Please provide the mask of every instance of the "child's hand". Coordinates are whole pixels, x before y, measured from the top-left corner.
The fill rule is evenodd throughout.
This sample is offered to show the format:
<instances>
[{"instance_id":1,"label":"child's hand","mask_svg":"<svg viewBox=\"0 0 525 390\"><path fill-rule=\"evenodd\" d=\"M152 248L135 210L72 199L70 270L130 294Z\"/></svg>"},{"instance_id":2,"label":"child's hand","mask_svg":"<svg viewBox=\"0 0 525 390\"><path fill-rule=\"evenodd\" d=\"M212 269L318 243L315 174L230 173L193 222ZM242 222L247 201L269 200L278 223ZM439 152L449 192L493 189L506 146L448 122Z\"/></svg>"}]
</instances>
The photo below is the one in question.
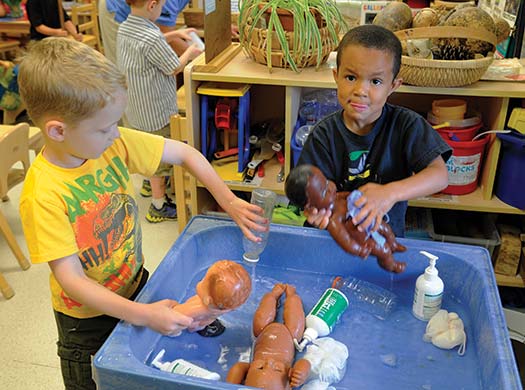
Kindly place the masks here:
<instances>
[{"instance_id":1,"label":"child's hand","mask_svg":"<svg viewBox=\"0 0 525 390\"><path fill-rule=\"evenodd\" d=\"M178 336L181 332L192 324L193 320L192 318L182 314L173 309L178 303L173 300L166 299L164 300L145 305L149 311L146 315L146 321L145 325L155 331L167 336Z\"/></svg>"},{"instance_id":2,"label":"child's hand","mask_svg":"<svg viewBox=\"0 0 525 390\"><path fill-rule=\"evenodd\" d=\"M359 199L355 201L355 205L362 208L355 218L352 219L353 223L357 225L359 231L365 231L370 225L374 224L372 231L377 231L377 230L382 222L384 216L392 207L395 202L393 200L387 186L374 183L368 183L358 189L364 194Z\"/></svg>"},{"instance_id":3,"label":"child's hand","mask_svg":"<svg viewBox=\"0 0 525 390\"><path fill-rule=\"evenodd\" d=\"M322 209L318 210L317 208L313 207L309 207L304 210L304 214L307 218L307 222L311 225L316 227L320 229L324 229L328 226L329 220L332 214L332 210Z\"/></svg>"},{"instance_id":4,"label":"child's hand","mask_svg":"<svg viewBox=\"0 0 525 390\"><path fill-rule=\"evenodd\" d=\"M188 52L188 57L190 61L194 59L200 55L203 51L196 45L198 44L192 44L186 49L185 53Z\"/></svg>"},{"instance_id":5,"label":"child's hand","mask_svg":"<svg viewBox=\"0 0 525 390\"><path fill-rule=\"evenodd\" d=\"M262 241L261 239L255 236L250 230L250 229L262 232L269 230L264 224L268 224L268 220L262 216L263 210L258 206L247 202L237 197L232 201L230 203L226 210L231 217L241 229L242 233L250 240L256 242Z\"/></svg>"},{"instance_id":6,"label":"child's hand","mask_svg":"<svg viewBox=\"0 0 525 390\"><path fill-rule=\"evenodd\" d=\"M79 33L73 35L75 40L81 42L83 41L83 35Z\"/></svg>"},{"instance_id":7,"label":"child's hand","mask_svg":"<svg viewBox=\"0 0 525 390\"><path fill-rule=\"evenodd\" d=\"M164 35L168 41L168 42L172 39L176 38L180 38L186 41L191 42L192 40L191 36L188 33L193 32L197 33L197 30L194 28L184 28L186 29L181 29L170 31L164 34Z\"/></svg>"},{"instance_id":8,"label":"child's hand","mask_svg":"<svg viewBox=\"0 0 525 390\"><path fill-rule=\"evenodd\" d=\"M55 29L55 36L60 37L67 37L69 35L68 31L58 28L60 29Z\"/></svg>"}]
</instances>

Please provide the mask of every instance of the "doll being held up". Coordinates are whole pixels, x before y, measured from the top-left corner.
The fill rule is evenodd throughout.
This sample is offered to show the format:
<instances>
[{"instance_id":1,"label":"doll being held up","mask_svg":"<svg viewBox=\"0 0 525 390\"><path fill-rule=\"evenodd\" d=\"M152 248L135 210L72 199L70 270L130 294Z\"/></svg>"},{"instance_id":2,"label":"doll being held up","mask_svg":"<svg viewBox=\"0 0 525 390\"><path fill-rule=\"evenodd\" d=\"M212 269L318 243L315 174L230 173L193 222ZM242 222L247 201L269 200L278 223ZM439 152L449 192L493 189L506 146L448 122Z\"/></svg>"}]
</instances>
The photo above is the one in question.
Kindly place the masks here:
<instances>
[{"instance_id":1,"label":"doll being held up","mask_svg":"<svg viewBox=\"0 0 525 390\"><path fill-rule=\"evenodd\" d=\"M217 336L224 331L224 326L216 319L220 316L241 306L247 299L251 292L251 279L248 273L242 265L230 260L219 260L210 267L202 280L197 284L196 288L197 294L191 297L183 303L178 305L174 306L173 310L183 314L192 318L194 322L187 328L191 332L203 330L209 325L215 322L215 329L205 333L199 331L199 334L206 336Z\"/></svg>"},{"instance_id":2,"label":"doll being held up","mask_svg":"<svg viewBox=\"0 0 525 390\"><path fill-rule=\"evenodd\" d=\"M352 221L352 217L356 215L358 211L353 203L361 196L359 191L337 193L335 184L327 179L319 169L311 165L301 165L292 170L286 181L285 188L286 194L292 203L305 209L312 208L332 210L327 229L336 242L347 252L365 258L371 254L377 257L379 265L385 270L399 274L405 270L406 263L394 260L392 253L405 251L406 247L398 243L388 223L382 222L376 231L359 231L357 227Z\"/></svg>"}]
</instances>

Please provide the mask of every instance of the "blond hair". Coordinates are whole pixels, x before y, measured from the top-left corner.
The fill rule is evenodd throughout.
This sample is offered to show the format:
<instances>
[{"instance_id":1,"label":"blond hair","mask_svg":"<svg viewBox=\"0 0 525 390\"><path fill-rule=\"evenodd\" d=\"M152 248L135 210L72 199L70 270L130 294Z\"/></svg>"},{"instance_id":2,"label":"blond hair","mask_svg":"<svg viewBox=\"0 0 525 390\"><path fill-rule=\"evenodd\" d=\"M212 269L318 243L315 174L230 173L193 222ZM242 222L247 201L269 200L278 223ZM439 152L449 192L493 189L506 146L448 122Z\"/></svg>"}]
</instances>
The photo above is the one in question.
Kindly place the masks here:
<instances>
[{"instance_id":1,"label":"blond hair","mask_svg":"<svg viewBox=\"0 0 525 390\"><path fill-rule=\"evenodd\" d=\"M116 66L100 53L80 42L67 38L48 38L32 43L21 59L18 79L20 94L26 105L29 116L40 127L48 120L52 119L59 120L73 126L79 122L92 116L112 101L117 92L126 90L126 79L124 74L118 70Z\"/></svg>"}]
</instances>

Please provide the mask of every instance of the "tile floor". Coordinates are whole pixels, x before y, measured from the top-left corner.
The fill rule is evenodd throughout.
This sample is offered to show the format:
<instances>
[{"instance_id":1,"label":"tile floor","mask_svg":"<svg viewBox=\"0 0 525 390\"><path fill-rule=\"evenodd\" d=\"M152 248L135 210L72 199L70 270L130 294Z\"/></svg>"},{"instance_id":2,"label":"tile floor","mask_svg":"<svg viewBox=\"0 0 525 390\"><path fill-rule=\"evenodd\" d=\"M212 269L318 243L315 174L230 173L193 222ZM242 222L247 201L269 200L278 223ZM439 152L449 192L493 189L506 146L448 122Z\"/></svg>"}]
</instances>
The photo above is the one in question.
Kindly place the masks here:
<instances>
[{"instance_id":1,"label":"tile floor","mask_svg":"<svg viewBox=\"0 0 525 390\"><path fill-rule=\"evenodd\" d=\"M49 267L44 264L37 264L25 271L21 269L2 235L0 241L0 270L16 293L9 301L0 296L0 390L48 390L63 389L58 358L56 354L56 330L50 300L48 279ZM143 233L143 247L147 267L150 273L156 268L178 236L178 222L164 222L157 224L149 224L144 217L150 203L149 199L138 197ZM22 185L18 185L9 192L10 201L0 203L0 208L5 215L24 253L28 254L18 212L18 204ZM134 180L138 190L142 183L142 177L136 176Z\"/></svg>"}]
</instances>

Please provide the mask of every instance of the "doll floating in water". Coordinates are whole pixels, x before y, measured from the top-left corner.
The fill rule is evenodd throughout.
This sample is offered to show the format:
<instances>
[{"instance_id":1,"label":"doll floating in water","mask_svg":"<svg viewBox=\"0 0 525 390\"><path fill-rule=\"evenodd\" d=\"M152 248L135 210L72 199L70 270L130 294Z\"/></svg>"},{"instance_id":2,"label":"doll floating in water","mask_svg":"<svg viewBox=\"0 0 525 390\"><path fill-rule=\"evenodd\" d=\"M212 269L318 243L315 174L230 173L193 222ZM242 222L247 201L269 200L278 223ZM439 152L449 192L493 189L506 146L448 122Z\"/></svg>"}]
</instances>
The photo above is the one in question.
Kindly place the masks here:
<instances>
[{"instance_id":1,"label":"doll floating in water","mask_svg":"<svg viewBox=\"0 0 525 390\"><path fill-rule=\"evenodd\" d=\"M302 165L293 169L287 179L285 185L286 194L290 201L300 207L309 208L332 210L327 229L336 242L348 253L364 258L371 254L377 257L379 265L385 270L399 274L405 270L406 263L397 261L393 257L393 252L404 252L406 247L397 242L389 224L383 221L376 232L360 232L352 221L352 217L359 211L353 202L360 197L360 191L346 192L336 192L336 185L327 179L319 169L311 165Z\"/></svg>"},{"instance_id":2,"label":"doll floating in water","mask_svg":"<svg viewBox=\"0 0 525 390\"><path fill-rule=\"evenodd\" d=\"M256 339L253 349L253 357L251 363L239 362L232 366L227 375L226 382L270 390L283 390L301 386L307 380L310 370L310 363L304 359L299 359L294 365L295 351L293 339L302 340L305 324L305 317L301 298L296 294L295 287L285 284L276 284L271 291L264 295L254 315L253 322L253 332ZM284 292L286 296L283 313L283 323L275 322L277 311L277 304Z\"/></svg>"}]
</instances>

